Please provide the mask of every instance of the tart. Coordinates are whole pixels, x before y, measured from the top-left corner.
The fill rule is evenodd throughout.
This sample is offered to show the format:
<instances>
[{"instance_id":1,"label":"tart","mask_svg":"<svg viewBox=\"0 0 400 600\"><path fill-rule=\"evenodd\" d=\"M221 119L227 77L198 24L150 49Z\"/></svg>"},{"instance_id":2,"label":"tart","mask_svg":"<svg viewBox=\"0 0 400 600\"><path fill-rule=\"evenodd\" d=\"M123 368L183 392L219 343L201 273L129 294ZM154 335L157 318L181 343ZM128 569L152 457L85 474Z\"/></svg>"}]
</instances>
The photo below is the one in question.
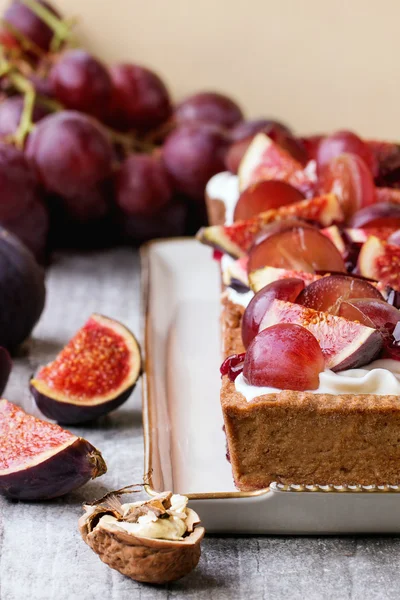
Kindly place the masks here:
<instances>
[{"instance_id":1,"label":"tart","mask_svg":"<svg viewBox=\"0 0 400 600\"><path fill-rule=\"evenodd\" d=\"M272 483L311 485L396 485L400 483L400 339L399 311L400 273L397 266L400 258L398 208L393 208L398 195L396 190L376 188L372 166L379 170L380 165L350 152L330 159L316 178L315 162L311 160L305 168L282 159L284 152L262 133L255 137L239 167L239 176L223 173L214 177L206 188L206 201L211 225L197 234L200 240L222 253L221 270L224 287L221 298L222 364L221 402L228 448L235 484L241 491L268 487ZM277 188L272 197L264 181L282 181L303 194L304 198L286 201ZM246 210L236 210L245 197L248 203L246 220L235 219L235 214L246 214ZM363 152L376 146L360 140ZM362 214L362 227L356 227L359 210ZM380 201L386 209L375 209Z\"/></svg>"}]
</instances>

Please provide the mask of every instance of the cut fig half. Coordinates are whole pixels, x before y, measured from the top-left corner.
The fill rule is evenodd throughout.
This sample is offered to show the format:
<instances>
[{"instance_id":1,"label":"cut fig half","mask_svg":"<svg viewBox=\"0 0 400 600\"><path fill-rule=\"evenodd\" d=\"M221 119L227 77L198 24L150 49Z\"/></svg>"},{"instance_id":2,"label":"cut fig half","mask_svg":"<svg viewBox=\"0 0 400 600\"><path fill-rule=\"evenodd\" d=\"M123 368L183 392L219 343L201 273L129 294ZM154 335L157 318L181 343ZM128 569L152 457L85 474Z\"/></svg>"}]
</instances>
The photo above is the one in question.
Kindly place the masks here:
<instances>
[{"instance_id":1,"label":"cut fig half","mask_svg":"<svg viewBox=\"0 0 400 600\"><path fill-rule=\"evenodd\" d=\"M363 245L360 252L357 265L358 271L362 276L378 281L385 286L389 286L395 290L400 292L400 247L396 245L387 243L375 236L370 236Z\"/></svg>"},{"instance_id":2,"label":"cut fig half","mask_svg":"<svg viewBox=\"0 0 400 600\"><path fill-rule=\"evenodd\" d=\"M326 368L336 371L357 368L369 363L379 355L383 345L383 339L380 333L376 330L331 314L318 311L292 303L274 299L261 322L259 332L277 323L290 323L303 326L312 333L320 344L325 360Z\"/></svg>"},{"instance_id":3,"label":"cut fig half","mask_svg":"<svg viewBox=\"0 0 400 600\"><path fill-rule=\"evenodd\" d=\"M10 498L21 500L44 500L64 495L106 472L107 467L99 451L86 440L76 436L57 425L36 418L26 413L21 408L4 399L0 403L0 492Z\"/></svg>"},{"instance_id":4,"label":"cut fig half","mask_svg":"<svg viewBox=\"0 0 400 600\"><path fill-rule=\"evenodd\" d=\"M61 423L70 424L82 423L99 417L115 409L128 399L137 381L141 371L140 348L134 335L119 322L104 316L93 314L59 354L54 361L40 368L37 374L31 381L31 391L38 407L44 415Z\"/></svg>"},{"instance_id":5,"label":"cut fig half","mask_svg":"<svg viewBox=\"0 0 400 600\"><path fill-rule=\"evenodd\" d=\"M339 203L335 195L329 194L306 200L264 212L251 219L237 222L230 226L212 226L200 229L197 235L199 241L227 253L236 258L243 256L249 250L259 233L271 222L291 218L305 219L319 224L324 227L343 220L343 214Z\"/></svg>"}]
</instances>

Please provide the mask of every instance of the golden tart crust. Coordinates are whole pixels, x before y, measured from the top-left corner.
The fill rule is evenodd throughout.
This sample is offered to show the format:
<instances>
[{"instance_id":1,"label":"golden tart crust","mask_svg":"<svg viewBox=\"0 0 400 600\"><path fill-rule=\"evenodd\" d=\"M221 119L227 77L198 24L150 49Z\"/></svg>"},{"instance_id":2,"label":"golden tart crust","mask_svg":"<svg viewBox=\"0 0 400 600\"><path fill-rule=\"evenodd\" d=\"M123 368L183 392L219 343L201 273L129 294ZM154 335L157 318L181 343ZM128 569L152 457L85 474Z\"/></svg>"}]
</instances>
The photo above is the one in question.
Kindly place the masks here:
<instances>
[{"instance_id":1,"label":"golden tart crust","mask_svg":"<svg viewBox=\"0 0 400 600\"><path fill-rule=\"evenodd\" d=\"M221 400L228 447L235 483L240 490L253 490L267 487L273 482L288 484L319 485L396 485L400 483L400 397L392 395L343 395L319 394L286 390L276 394L260 395L249 403L235 388L234 384L225 376L222 381ZM222 300L223 308L221 318L224 356L244 351L241 339L241 319L244 309L228 300L225 293Z\"/></svg>"}]
</instances>

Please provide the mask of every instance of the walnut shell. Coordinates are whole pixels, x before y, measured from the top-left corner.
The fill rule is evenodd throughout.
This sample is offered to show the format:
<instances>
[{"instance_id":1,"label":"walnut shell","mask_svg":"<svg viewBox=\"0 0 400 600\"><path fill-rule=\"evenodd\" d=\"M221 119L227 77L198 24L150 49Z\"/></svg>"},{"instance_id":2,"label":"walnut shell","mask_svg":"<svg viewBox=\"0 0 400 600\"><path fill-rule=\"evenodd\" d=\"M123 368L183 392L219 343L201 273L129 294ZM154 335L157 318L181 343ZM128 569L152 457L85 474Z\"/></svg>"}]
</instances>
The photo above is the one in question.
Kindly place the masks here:
<instances>
[{"instance_id":1,"label":"walnut shell","mask_svg":"<svg viewBox=\"0 0 400 600\"><path fill-rule=\"evenodd\" d=\"M79 530L84 540L101 559L107 565L125 575L137 581L158 584L164 584L181 578L195 568L199 561L201 552L200 544L205 532L204 527L196 526L191 534L180 541L175 541L142 537L122 531L109 523L103 523L90 531L89 524L90 513L85 513L79 520Z\"/></svg>"}]
</instances>

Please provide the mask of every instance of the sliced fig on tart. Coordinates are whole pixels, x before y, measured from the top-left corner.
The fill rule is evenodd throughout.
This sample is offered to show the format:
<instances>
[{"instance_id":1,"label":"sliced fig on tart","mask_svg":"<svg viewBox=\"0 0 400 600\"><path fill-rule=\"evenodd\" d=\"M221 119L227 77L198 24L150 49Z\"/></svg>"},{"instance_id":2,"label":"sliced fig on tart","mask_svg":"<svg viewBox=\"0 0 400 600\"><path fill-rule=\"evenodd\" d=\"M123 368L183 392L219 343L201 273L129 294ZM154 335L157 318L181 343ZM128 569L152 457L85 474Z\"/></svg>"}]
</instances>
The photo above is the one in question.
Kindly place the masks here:
<instances>
[{"instance_id":1,"label":"sliced fig on tart","mask_svg":"<svg viewBox=\"0 0 400 600\"><path fill-rule=\"evenodd\" d=\"M40 500L54 498L64 495L106 472L107 467L99 451L86 440L76 436L57 425L36 418L26 413L21 408L4 399L0 403L0 492L10 498L21 500Z\"/></svg>"},{"instance_id":2,"label":"sliced fig on tart","mask_svg":"<svg viewBox=\"0 0 400 600\"><path fill-rule=\"evenodd\" d=\"M377 281L386 286L389 286L395 290L400 292L400 247L396 245L387 243L375 236L370 236L361 248L358 260L358 272L363 276Z\"/></svg>"},{"instance_id":3,"label":"sliced fig on tart","mask_svg":"<svg viewBox=\"0 0 400 600\"><path fill-rule=\"evenodd\" d=\"M331 314L314 310L300 305L280 300L274 300L263 317L260 327L260 331L278 323L291 323L303 326L314 335L321 347L325 360L326 368L336 371L357 368L369 363L379 355L383 345L383 339L380 333L376 330Z\"/></svg>"},{"instance_id":4,"label":"sliced fig on tart","mask_svg":"<svg viewBox=\"0 0 400 600\"><path fill-rule=\"evenodd\" d=\"M256 293L266 286L274 281L289 278L294 278L302 280L306 285L321 278L323 276L305 272L267 266L253 271L249 273L249 284L252 291Z\"/></svg>"},{"instance_id":5,"label":"sliced fig on tart","mask_svg":"<svg viewBox=\"0 0 400 600\"><path fill-rule=\"evenodd\" d=\"M265 180L281 180L304 192L314 187L315 181L309 178L303 169L302 164L296 160L287 152L264 133L259 133L254 137L241 162L238 170L240 191L244 190L250 185Z\"/></svg>"},{"instance_id":6,"label":"sliced fig on tart","mask_svg":"<svg viewBox=\"0 0 400 600\"><path fill-rule=\"evenodd\" d=\"M317 197L267 211L251 219L237 222L230 226L213 226L200 229L197 235L199 241L227 253L236 258L243 256L251 247L257 236L270 223L287 219L302 219L318 223L325 228L335 222L340 222L343 218L343 214L336 196L329 194L324 196Z\"/></svg>"},{"instance_id":7,"label":"sliced fig on tart","mask_svg":"<svg viewBox=\"0 0 400 600\"><path fill-rule=\"evenodd\" d=\"M46 416L62 423L75 424L92 420L115 409L128 399L137 381L141 371L141 361L139 345L133 334L119 322L101 315L93 314L59 354L54 361L42 367L31 381L31 391L38 407Z\"/></svg>"}]
</instances>

